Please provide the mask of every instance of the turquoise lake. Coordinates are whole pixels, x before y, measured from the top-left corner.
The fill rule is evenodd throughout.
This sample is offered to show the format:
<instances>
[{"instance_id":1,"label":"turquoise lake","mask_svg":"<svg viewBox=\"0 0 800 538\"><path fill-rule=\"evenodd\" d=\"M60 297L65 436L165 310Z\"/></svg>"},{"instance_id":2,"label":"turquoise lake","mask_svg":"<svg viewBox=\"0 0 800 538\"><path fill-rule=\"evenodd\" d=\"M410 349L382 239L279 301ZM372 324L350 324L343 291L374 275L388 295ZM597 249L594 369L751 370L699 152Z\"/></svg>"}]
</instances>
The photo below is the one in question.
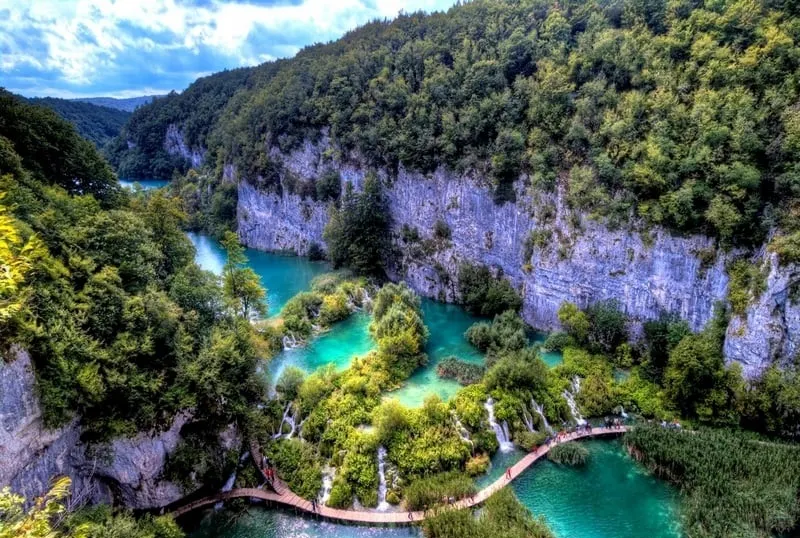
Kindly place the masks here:
<instances>
[{"instance_id":1,"label":"turquoise lake","mask_svg":"<svg viewBox=\"0 0 800 538\"><path fill-rule=\"evenodd\" d=\"M144 190L150 190L154 189L161 188L169 184L169 180L147 179L136 180L126 179L120 179L119 182L122 187L130 189L133 189L134 185L138 185Z\"/></svg>"},{"instance_id":2,"label":"turquoise lake","mask_svg":"<svg viewBox=\"0 0 800 538\"><path fill-rule=\"evenodd\" d=\"M627 456L618 441L590 441L585 443L591 454L589 464L579 469L559 466L548 461L538 462L515 480L512 487L519 498L533 513L544 517L558 538L680 538L677 492L665 483L653 477ZM299 516L287 510L254 506L240 513L224 510L207 512L191 534L191 538L265 538L302 537L350 538L422 536L416 528L381 528L335 524ZM437 362L451 355L473 363L481 363L484 357L463 338L466 329L481 318L473 317L459 307L422 299L422 311L430 336L427 348L429 363L413 374L405 386L386 395L410 406L419 406L427 395L436 394L446 401L460 386L453 381L439 379L436 373ZM358 312L301 348L284 351L272 360L268 369L273 380L290 364L310 372L331 362L338 369L347 368L353 356L366 354L374 345L368 331L369 315ZM327 263L247 249L249 262L268 289L269 315L276 315L290 297L308 288L314 277L331 269ZM203 268L219 273L225 261L225 253L216 241L206 235L189 234L197 250L197 261ZM475 481L482 487L489 484L523 456L522 452L498 453L488 474ZM545 361L552 367L561 361L560 354L544 354ZM530 338L533 343L541 343L547 335L532 332Z\"/></svg>"}]
</instances>

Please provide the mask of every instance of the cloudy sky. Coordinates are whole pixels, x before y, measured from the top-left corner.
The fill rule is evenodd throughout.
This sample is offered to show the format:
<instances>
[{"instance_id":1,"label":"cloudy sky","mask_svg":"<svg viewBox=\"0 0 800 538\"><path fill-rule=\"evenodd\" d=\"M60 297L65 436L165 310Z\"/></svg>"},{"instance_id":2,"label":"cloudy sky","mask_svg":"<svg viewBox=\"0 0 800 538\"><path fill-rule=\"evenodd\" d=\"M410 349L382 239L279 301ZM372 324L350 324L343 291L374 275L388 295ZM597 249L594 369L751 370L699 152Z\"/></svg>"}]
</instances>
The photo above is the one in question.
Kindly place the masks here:
<instances>
[{"instance_id":1,"label":"cloudy sky","mask_svg":"<svg viewBox=\"0 0 800 538\"><path fill-rule=\"evenodd\" d=\"M401 12L447 10L455 0L0 0L0 85L21 95L66 97L99 96L125 97L181 90L198 77L228 68L252 65L279 58L292 56L305 45L333 40L354 27L374 19L391 18Z\"/></svg>"}]
</instances>

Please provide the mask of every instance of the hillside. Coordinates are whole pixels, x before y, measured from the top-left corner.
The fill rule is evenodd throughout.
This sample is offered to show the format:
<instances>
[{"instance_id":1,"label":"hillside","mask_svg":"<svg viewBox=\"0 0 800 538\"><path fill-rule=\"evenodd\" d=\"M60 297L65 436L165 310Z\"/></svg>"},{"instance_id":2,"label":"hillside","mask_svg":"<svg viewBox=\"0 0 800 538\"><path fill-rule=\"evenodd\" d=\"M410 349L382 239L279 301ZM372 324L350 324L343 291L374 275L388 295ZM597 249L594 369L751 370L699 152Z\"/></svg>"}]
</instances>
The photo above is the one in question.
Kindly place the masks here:
<instances>
[{"instance_id":1,"label":"hillside","mask_svg":"<svg viewBox=\"0 0 800 538\"><path fill-rule=\"evenodd\" d=\"M102 148L112 139L119 135L122 128L130 116L130 112L120 109L101 106L87 102L48 97L30 99L31 103L49 108L74 125L80 135L94 143L98 148Z\"/></svg>"},{"instance_id":2,"label":"hillside","mask_svg":"<svg viewBox=\"0 0 800 538\"><path fill-rule=\"evenodd\" d=\"M126 112L132 112L137 108L151 102L161 96L155 95L142 96L127 98L99 97L80 98L72 99L75 102L82 102L104 107L110 108Z\"/></svg>"},{"instance_id":3,"label":"hillside","mask_svg":"<svg viewBox=\"0 0 800 538\"><path fill-rule=\"evenodd\" d=\"M516 3L477 1L453 8L446 14L414 14L366 25L331 44L307 48L292 59L202 79L185 91L139 109L116 146L114 161L126 175L167 175L188 163L179 157L166 158L163 141L170 123L184 133L188 148L207 150L206 163L234 163L241 176L275 186L275 168L265 149L274 146L285 152L328 131L332 147L346 156L353 152L372 166L430 171L440 166L477 173L491 183L498 204L515 198L511 183L522 175L536 192L549 192L564 187L571 207L618 224L634 217L684 233L702 232L736 245L759 243L772 226L796 227L800 115L796 110L799 22L795 9L778 2L653 2L528 0Z\"/></svg>"}]
</instances>

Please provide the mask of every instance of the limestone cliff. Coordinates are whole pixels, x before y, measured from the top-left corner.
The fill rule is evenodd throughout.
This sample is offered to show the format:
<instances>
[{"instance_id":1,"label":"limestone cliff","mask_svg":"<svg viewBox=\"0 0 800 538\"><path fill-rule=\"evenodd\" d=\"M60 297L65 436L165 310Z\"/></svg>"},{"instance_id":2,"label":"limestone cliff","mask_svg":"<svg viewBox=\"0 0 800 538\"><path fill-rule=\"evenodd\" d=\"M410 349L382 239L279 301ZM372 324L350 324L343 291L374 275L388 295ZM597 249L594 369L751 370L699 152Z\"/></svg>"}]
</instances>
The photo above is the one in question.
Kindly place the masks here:
<instances>
[{"instance_id":1,"label":"limestone cliff","mask_svg":"<svg viewBox=\"0 0 800 538\"><path fill-rule=\"evenodd\" d=\"M16 359L9 363L0 360L0 470L0 487L8 485L14 491L30 499L47 491L51 479L59 474L72 477L72 503L117 502L134 509L144 509L164 506L181 498L184 493L177 485L162 479L162 473L170 453L178 445L180 429L188 418L180 414L167 431L157 434L141 434L133 438L116 440L107 444L88 446L81 441L81 430L78 420L57 429L47 429L43 423L30 356L24 350L15 350Z\"/></svg>"},{"instance_id":2,"label":"limestone cliff","mask_svg":"<svg viewBox=\"0 0 800 538\"><path fill-rule=\"evenodd\" d=\"M544 196L524 192L523 181L517 184L517 202L497 206L481 177L458 174L441 169L427 176L400 168L396 174L386 175L397 255L389 270L391 278L402 279L423 295L450 301L456 297L458 265L463 261L486 265L504 273L523 294L523 315L530 324L543 330L558 327L556 312L561 303L568 300L583 307L599 300L616 299L635 323L654 318L662 311L678 312L696 330L702 329L712 316L715 302L725 300L729 280L725 270L728 255L715 249L712 239L702 236L676 237L659 228L646 233L610 227L567 210L560 193ZM252 182L239 178L239 235L246 245L265 250L290 250L304 255L315 242L324 248L323 232L328 216L326 205L290 193L286 183L313 180L329 167L339 170L343 179L359 187L367 171L352 157L347 163L329 158L325 138L318 144L308 143L288 155L272 150L272 157L284 165L282 192L259 190ZM767 289L760 298L755 298L745 318L732 321L725 347L727 359L742 362L746 375L755 375L769 363L796 355L800 330L799 305L788 294L790 284L799 280L796 268L781 268L766 253L756 262L772 264ZM441 219L451 230L450 241L433 240L434 225ZM400 232L404 226L417 229L422 241L412 244L403 243Z\"/></svg>"}]
</instances>

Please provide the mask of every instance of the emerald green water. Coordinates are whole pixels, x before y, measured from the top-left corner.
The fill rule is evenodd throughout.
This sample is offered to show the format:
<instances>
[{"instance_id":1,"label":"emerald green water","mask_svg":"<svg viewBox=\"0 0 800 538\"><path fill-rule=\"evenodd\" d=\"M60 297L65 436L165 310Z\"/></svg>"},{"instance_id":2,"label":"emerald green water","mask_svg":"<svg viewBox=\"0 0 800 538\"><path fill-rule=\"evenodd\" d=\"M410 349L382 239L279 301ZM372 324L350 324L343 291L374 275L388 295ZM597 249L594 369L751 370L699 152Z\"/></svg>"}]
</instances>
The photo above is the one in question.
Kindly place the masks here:
<instances>
[{"instance_id":1,"label":"emerald green water","mask_svg":"<svg viewBox=\"0 0 800 538\"><path fill-rule=\"evenodd\" d=\"M119 182L122 187L129 189L133 189L134 185L138 185L144 190L148 190L161 188L169 184L168 180L149 179L137 180L120 179Z\"/></svg>"},{"instance_id":2,"label":"emerald green water","mask_svg":"<svg viewBox=\"0 0 800 538\"><path fill-rule=\"evenodd\" d=\"M677 538L681 536L679 524L679 500L676 490L649 474L626 454L619 441L602 441L596 440L583 443L590 450L590 460L584 468L563 467L546 460L536 463L513 482L512 486L520 501L534 513L543 515L556 536L567 538Z\"/></svg>"},{"instance_id":3,"label":"emerald green water","mask_svg":"<svg viewBox=\"0 0 800 538\"><path fill-rule=\"evenodd\" d=\"M305 258L266 252L248 248L245 253L249 261L248 265L261 277L261 284L267 288L268 302L268 315L272 316L279 313L288 300L299 292L309 289L311 282L315 276L331 271L330 265L324 262L313 262ZM196 261L202 268L219 274L226 260L226 254L219 242L208 236L189 232L189 237L197 250Z\"/></svg>"}]
</instances>

